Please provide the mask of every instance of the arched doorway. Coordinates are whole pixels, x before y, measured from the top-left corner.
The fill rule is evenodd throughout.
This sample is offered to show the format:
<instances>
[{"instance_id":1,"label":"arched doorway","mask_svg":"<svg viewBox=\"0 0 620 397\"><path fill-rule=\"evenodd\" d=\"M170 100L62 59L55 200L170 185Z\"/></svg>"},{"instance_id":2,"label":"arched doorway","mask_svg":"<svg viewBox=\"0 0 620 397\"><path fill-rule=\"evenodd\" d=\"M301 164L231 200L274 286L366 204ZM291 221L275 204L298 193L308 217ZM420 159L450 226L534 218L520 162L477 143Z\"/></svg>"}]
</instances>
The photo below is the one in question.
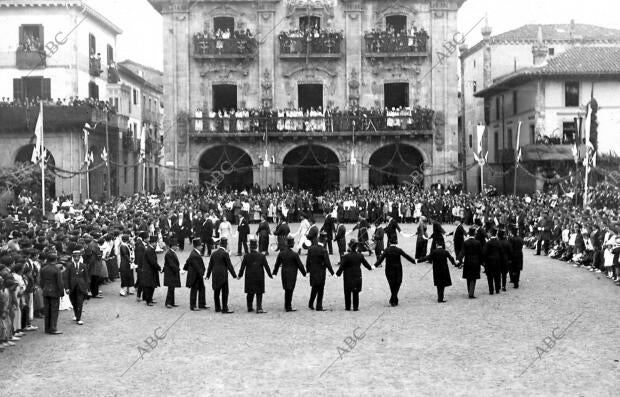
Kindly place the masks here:
<instances>
[{"instance_id":1,"label":"arched doorway","mask_svg":"<svg viewBox=\"0 0 620 397\"><path fill-rule=\"evenodd\" d=\"M419 150L414 147L409 145L396 143L385 146L375 151L371 156L369 160L370 169L369 178L369 185L372 187L387 185L400 185L406 183L411 183L423 186L423 172L422 165L424 161L423 157Z\"/></svg>"},{"instance_id":2,"label":"arched doorway","mask_svg":"<svg viewBox=\"0 0 620 397\"><path fill-rule=\"evenodd\" d=\"M216 186L220 188L231 190L237 189L238 190L249 188L253 186L253 163L249 155L243 150L235 146L223 145L219 145L205 151L200 158L199 163L199 179L201 186L211 187Z\"/></svg>"},{"instance_id":3,"label":"arched doorway","mask_svg":"<svg viewBox=\"0 0 620 397\"><path fill-rule=\"evenodd\" d=\"M325 147L309 144L295 148L287 153L283 161L283 185L299 189L309 190L315 192L322 192L339 186L339 180L340 176L339 167L339 160L336 154L331 150Z\"/></svg>"},{"instance_id":4,"label":"arched doorway","mask_svg":"<svg viewBox=\"0 0 620 397\"><path fill-rule=\"evenodd\" d=\"M18 151L15 158L15 164L19 164L32 165L32 155L35 147L32 143L21 147ZM55 176L50 171L46 171L46 193L51 197L56 197L56 191ZM40 192L40 172L36 172L32 174L35 176L32 181L31 186L25 186L23 187L29 189L33 192ZM46 149L47 167L55 166L55 160L50 151ZM40 171L40 166L36 168Z\"/></svg>"}]
</instances>

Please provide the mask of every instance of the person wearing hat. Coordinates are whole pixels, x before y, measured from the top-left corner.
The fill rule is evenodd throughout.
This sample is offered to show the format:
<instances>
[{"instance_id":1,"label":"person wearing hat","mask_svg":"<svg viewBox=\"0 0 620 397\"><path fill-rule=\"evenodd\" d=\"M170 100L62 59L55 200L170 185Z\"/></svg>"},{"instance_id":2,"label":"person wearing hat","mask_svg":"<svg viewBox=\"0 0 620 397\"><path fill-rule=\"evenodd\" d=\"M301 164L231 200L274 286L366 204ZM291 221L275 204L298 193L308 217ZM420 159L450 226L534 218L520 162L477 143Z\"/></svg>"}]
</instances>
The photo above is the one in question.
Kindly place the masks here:
<instances>
[{"instance_id":1,"label":"person wearing hat","mask_svg":"<svg viewBox=\"0 0 620 397\"><path fill-rule=\"evenodd\" d=\"M329 257L329 254L327 250L323 245L326 240L331 240L326 232L321 232L319 239L321 243L315 240L312 245L308 250L306 265L306 269L310 279L311 293L308 306L311 310L315 310L314 303L316 298L316 311L324 311L322 303L326 278L326 269L333 277L334 273Z\"/></svg>"},{"instance_id":2,"label":"person wearing hat","mask_svg":"<svg viewBox=\"0 0 620 397\"><path fill-rule=\"evenodd\" d=\"M382 225L381 219L377 219L375 223L375 230L373 234L373 240L375 244L375 254L378 259L381 256L384 250L384 244L385 230ZM388 241L393 241L395 245L397 242L397 237L395 236L390 237L392 238L388 238Z\"/></svg>"},{"instance_id":3,"label":"person wearing hat","mask_svg":"<svg viewBox=\"0 0 620 397\"><path fill-rule=\"evenodd\" d=\"M333 216L332 217L332 212L328 212L325 218L324 223L320 231L326 233L326 244L329 254L329 255L333 255L333 249L332 242L334 234L336 231L336 222Z\"/></svg>"},{"instance_id":4,"label":"person wearing hat","mask_svg":"<svg viewBox=\"0 0 620 397\"><path fill-rule=\"evenodd\" d=\"M235 278L237 278L237 276L231 262L229 254L226 250L228 241L227 237L220 237L220 246L211 255L205 278L208 279L213 274L212 287L214 291L214 297L215 311L225 314L234 313L228 307L228 297L229 293L228 278L228 272ZM221 305L220 302L220 294L221 296Z\"/></svg>"},{"instance_id":5,"label":"person wearing hat","mask_svg":"<svg viewBox=\"0 0 620 397\"><path fill-rule=\"evenodd\" d=\"M244 256L242 261L238 276L239 281L245 275L245 281L244 290L246 294L246 300L248 312L253 312L253 306L254 296L256 296L256 313L260 314L264 313L262 306L262 298L265 291L265 272L271 278L273 278L265 255L258 251L258 243L256 239L252 238L249 243L250 248L250 252Z\"/></svg>"},{"instance_id":6,"label":"person wearing hat","mask_svg":"<svg viewBox=\"0 0 620 397\"><path fill-rule=\"evenodd\" d=\"M455 220L456 224L456 229L452 232L446 235L448 236L453 235L453 239L454 253L457 258L458 258L462 250L465 239L465 230L461 218L457 217Z\"/></svg>"},{"instance_id":7,"label":"person wearing hat","mask_svg":"<svg viewBox=\"0 0 620 397\"><path fill-rule=\"evenodd\" d=\"M129 246L129 235L122 235L121 239L121 243L119 247L120 259L120 267L119 265L121 283L120 296L125 296L133 294L132 289L134 286L134 279L133 270L131 266L131 252Z\"/></svg>"},{"instance_id":8,"label":"person wearing hat","mask_svg":"<svg viewBox=\"0 0 620 397\"><path fill-rule=\"evenodd\" d=\"M143 290L143 298L148 306L152 306L156 303L153 298L155 288L160 286L159 273L162 269L158 263L157 256L154 245L157 241L157 236L154 235L149 237L149 240L145 248L143 269L141 276L141 283Z\"/></svg>"},{"instance_id":9,"label":"person wearing hat","mask_svg":"<svg viewBox=\"0 0 620 397\"><path fill-rule=\"evenodd\" d=\"M456 263L452 255L445 249L443 241L436 241L435 249L431 251L429 255L423 257L417 260L417 263L427 261L432 263L434 285L436 286L438 299L438 303L445 303L444 294L445 287L451 286L451 279L448 264L448 259L456 267Z\"/></svg>"},{"instance_id":10,"label":"person wearing hat","mask_svg":"<svg viewBox=\"0 0 620 397\"><path fill-rule=\"evenodd\" d=\"M285 292L285 312L292 312L297 311L292 308L292 300L297 278L297 272L300 271L305 278L306 272L301 261L298 253L293 250L295 242L294 237L290 236L287 239L287 244L286 248L280 250L274 266L273 276L277 275L278 269L282 266L282 272L281 276L282 286Z\"/></svg>"},{"instance_id":11,"label":"person wearing hat","mask_svg":"<svg viewBox=\"0 0 620 397\"><path fill-rule=\"evenodd\" d=\"M258 251L263 254L267 256L269 253L269 237L271 233L270 230L269 224L267 221L267 215L262 213L261 217L262 221L260 223L256 232L256 234L258 237Z\"/></svg>"},{"instance_id":12,"label":"person wearing hat","mask_svg":"<svg viewBox=\"0 0 620 397\"><path fill-rule=\"evenodd\" d=\"M333 241L337 243L340 259L345 255L346 251L346 237L347 233L346 231L346 227L343 223L339 222L336 230L336 234L333 240Z\"/></svg>"},{"instance_id":13,"label":"person wearing hat","mask_svg":"<svg viewBox=\"0 0 620 397\"><path fill-rule=\"evenodd\" d=\"M45 333L54 335L63 334L57 329L57 325L60 301L60 298L64 296L64 288L61 271L56 265L58 258L55 252L49 252L46 256L46 261L40 272L40 281L44 299Z\"/></svg>"},{"instance_id":14,"label":"person wearing hat","mask_svg":"<svg viewBox=\"0 0 620 397\"><path fill-rule=\"evenodd\" d=\"M279 223L273 233L277 238L278 246L278 250L284 250L287 246L287 239L290 233L290 228L286 220L286 216L283 215Z\"/></svg>"},{"instance_id":15,"label":"person wearing hat","mask_svg":"<svg viewBox=\"0 0 620 397\"><path fill-rule=\"evenodd\" d=\"M418 259L426 256L427 250L428 239L427 230L426 217L422 216L420 218L417 230L416 249L415 258Z\"/></svg>"},{"instance_id":16,"label":"person wearing hat","mask_svg":"<svg viewBox=\"0 0 620 397\"><path fill-rule=\"evenodd\" d=\"M384 259L386 262L385 274L390 288L391 294L389 302L392 307L398 306L399 301L398 298L398 293L402 283L402 277L403 273L402 268L401 257L404 258L413 264L416 263L414 259L403 250L396 245L396 241L392 239L393 240L388 240L388 246L382 254L378 258L375 267L380 267Z\"/></svg>"},{"instance_id":17,"label":"person wearing hat","mask_svg":"<svg viewBox=\"0 0 620 397\"><path fill-rule=\"evenodd\" d=\"M398 244L398 239L397 232L401 232L400 226L398 224L395 218L393 218L389 213L387 216L387 225L385 228L385 234L387 235L388 241L392 241L395 243L393 244ZM378 222L380 221L379 219Z\"/></svg>"},{"instance_id":18,"label":"person wearing hat","mask_svg":"<svg viewBox=\"0 0 620 397\"><path fill-rule=\"evenodd\" d=\"M462 278L466 280L469 299L475 299L475 290L476 282L480 277L480 271L483 260L482 254L483 252L481 243L475 238L476 234L476 230L472 226L468 233L468 238L463 242L463 246L457 255L457 259L462 265L463 269Z\"/></svg>"},{"instance_id":19,"label":"person wearing hat","mask_svg":"<svg viewBox=\"0 0 620 397\"><path fill-rule=\"evenodd\" d=\"M178 247L178 242L174 241L171 241L168 249L164 257L164 264L162 272L164 275L163 285L167 287L167 291L165 303L165 308L172 308L177 306L175 303L175 288L181 287L180 276L180 263L177 255L175 251ZM198 277L202 280L202 276ZM203 285L203 292L204 290L204 283Z\"/></svg>"},{"instance_id":20,"label":"person wearing hat","mask_svg":"<svg viewBox=\"0 0 620 397\"><path fill-rule=\"evenodd\" d=\"M501 281L502 291L506 291L506 287L507 277L509 270L510 266L510 262L512 258L512 246L510 242L506 238L506 234L503 229L498 231L498 237L502 251L502 259L500 269L501 277Z\"/></svg>"},{"instance_id":21,"label":"person wearing hat","mask_svg":"<svg viewBox=\"0 0 620 397\"><path fill-rule=\"evenodd\" d=\"M89 278L87 266L82 259L82 250L73 250L71 260L66 263L66 268L65 272L67 280L66 286L66 292L69 297L74 313L76 324L83 325L83 321L81 319L84 299L88 294Z\"/></svg>"},{"instance_id":22,"label":"person wearing hat","mask_svg":"<svg viewBox=\"0 0 620 397\"><path fill-rule=\"evenodd\" d=\"M308 234L311 225L307 215L301 211L300 216L301 220L299 228L297 232L294 236L299 236L298 245L298 249L297 254L301 255L302 248L304 248L307 241L306 235Z\"/></svg>"},{"instance_id":23,"label":"person wearing hat","mask_svg":"<svg viewBox=\"0 0 620 397\"><path fill-rule=\"evenodd\" d=\"M358 219L360 219L356 225L352 230L358 230L358 241L357 246L360 252L368 251L370 256L372 256L372 252L368 244L368 230L370 226L368 222L365 218L360 215Z\"/></svg>"},{"instance_id":24,"label":"person wearing hat","mask_svg":"<svg viewBox=\"0 0 620 397\"><path fill-rule=\"evenodd\" d=\"M509 230L509 242L511 246L511 257L509 267L510 282L513 283L515 289L519 288L520 273L523 269L523 248L524 242L522 238L518 235L517 231L512 226Z\"/></svg>"},{"instance_id":25,"label":"person wearing hat","mask_svg":"<svg viewBox=\"0 0 620 397\"><path fill-rule=\"evenodd\" d=\"M198 239L194 239L192 242L193 248L185 263L183 270L187 272L186 283L186 287L190 289L190 311L199 311L202 309L207 309L206 302L206 295L203 277L206 271L205 265L201 253L202 240ZM198 306L195 304L198 298Z\"/></svg>"},{"instance_id":26,"label":"person wearing hat","mask_svg":"<svg viewBox=\"0 0 620 397\"><path fill-rule=\"evenodd\" d=\"M138 236L135 240L134 249L134 259L136 267L136 278L135 287L137 291L136 296L137 301L140 301L142 298L143 286L142 288L141 277L144 263L145 247L145 241L148 237L148 233L144 231L138 232Z\"/></svg>"},{"instance_id":27,"label":"person wearing hat","mask_svg":"<svg viewBox=\"0 0 620 397\"><path fill-rule=\"evenodd\" d=\"M248 252L248 246L247 242L248 240L248 236L250 233L250 229L249 224L246 218L247 214L245 212L241 212L240 218L237 227L238 240L237 253L238 257L242 255L242 246L245 254L249 253Z\"/></svg>"},{"instance_id":28,"label":"person wearing hat","mask_svg":"<svg viewBox=\"0 0 620 397\"><path fill-rule=\"evenodd\" d=\"M351 303L353 303L353 310L358 312L359 304L359 294L362 290L362 276L361 267L362 265L369 270L372 270L372 268L361 253L358 252L358 241L352 238L349 242L348 252L343 256L340 262L340 265L336 273L337 277L343 275L343 284L345 299L345 310L350 311L351 309Z\"/></svg>"},{"instance_id":29,"label":"person wearing hat","mask_svg":"<svg viewBox=\"0 0 620 397\"><path fill-rule=\"evenodd\" d=\"M491 295L500 293L501 275L500 271L503 253L502 252L502 247L497 237L497 230L493 228L490 231L490 239L484 244L483 251L483 258L490 296Z\"/></svg>"}]
</instances>

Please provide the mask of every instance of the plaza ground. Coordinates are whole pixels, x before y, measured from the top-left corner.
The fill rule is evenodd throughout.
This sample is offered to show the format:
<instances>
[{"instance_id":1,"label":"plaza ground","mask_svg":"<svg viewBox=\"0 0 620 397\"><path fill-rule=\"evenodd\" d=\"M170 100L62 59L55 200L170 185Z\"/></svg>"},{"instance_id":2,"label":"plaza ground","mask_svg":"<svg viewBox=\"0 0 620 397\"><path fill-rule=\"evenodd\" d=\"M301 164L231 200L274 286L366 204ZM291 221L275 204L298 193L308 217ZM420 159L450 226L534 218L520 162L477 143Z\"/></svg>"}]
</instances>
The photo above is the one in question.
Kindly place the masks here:
<instances>
[{"instance_id":1,"label":"plaza ground","mask_svg":"<svg viewBox=\"0 0 620 397\"><path fill-rule=\"evenodd\" d=\"M105 299L86 301L83 326L73 325L71 311L60 312L60 336L45 336L41 319L36 321L40 331L26 335L17 346L0 353L0 395L22 396L83 395L110 396L145 395L345 395L514 396L618 396L620 313L617 309L620 289L606 278L559 261L534 256L526 248L521 287L490 297L484 276L477 284L477 299L469 300L461 271L451 266L452 286L446 290L447 303L438 304L429 264L405 265L399 307L388 306L389 291L383 269L364 270L359 312L345 312L341 279L328 276L324 301L326 312L311 312L307 307L309 280L299 276L293 302L296 313L284 313L280 275L267 282L263 305L268 314L247 313L242 281L230 280L230 305L234 315L214 314L210 279L207 283L207 311L191 312L188 306L189 289L182 288L177 291L177 309L164 308L165 288L156 289L157 306L147 307L132 297L119 297L119 280L102 288ZM400 238L402 247L413 255L415 238ZM155 348L151 349L144 340L162 335ZM415 233L415 225L403 225L403 232ZM237 272L241 257L231 256ZM189 249L179 255L183 265ZM276 258L273 254L268 257L272 269Z\"/></svg>"}]
</instances>

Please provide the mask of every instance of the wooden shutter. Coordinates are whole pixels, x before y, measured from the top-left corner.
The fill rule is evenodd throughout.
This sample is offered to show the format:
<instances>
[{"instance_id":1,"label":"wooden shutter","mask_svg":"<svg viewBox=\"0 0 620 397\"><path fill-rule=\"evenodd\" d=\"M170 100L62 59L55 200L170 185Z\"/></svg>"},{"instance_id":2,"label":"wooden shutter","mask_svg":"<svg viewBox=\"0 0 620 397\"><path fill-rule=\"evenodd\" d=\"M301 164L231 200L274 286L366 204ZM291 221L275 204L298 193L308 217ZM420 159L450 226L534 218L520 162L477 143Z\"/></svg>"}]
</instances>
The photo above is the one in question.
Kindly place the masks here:
<instances>
[{"instance_id":1,"label":"wooden shutter","mask_svg":"<svg viewBox=\"0 0 620 397\"><path fill-rule=\"evenodd\" d=\"M41 45L44 45L45 42L44 37L44 29L43 25L38 25L39 37L39 38Z\"/></svg>"},{"instance_id":2,"label":"wooden shutter","mask_svg":"<svg viewBox=\"0 0 620 397\"><path fill-rule=\"evenodd\" d=\"M108 45L107 48L107 64L109 65L113 63L114 61L113 49L111 45Z\"/></svg>"},{"instance_id":3,"label":"wooden shutter","mask_svg":"<svg viewBox=\"0 0 620 397\"><path fill-rule=\"evenodd\" d=\"M22 100L23 98L23 94L22 79L20 78L16 78L18 79L13 79L13 98Z\"/></svg>"},{"instance_id":4,"label":"wooden shutter","mask_svg":"<svg viewBox=\"0 0 620 397\"><path fill-rule=\"evenodd\" d=\"M89 50L90 54L96 54L96 40L94 35L93 34L89 34Z\"/></svg>"},{"instance_id":5,"label":"wooden shutter","mask_svg":"<svg viewBox=\"0 0 620 397\"><path fill-rule=\"evenodd\" d=\"M20 26L19 27L19 44L20 44L24 43L25 39L24 38L24 26L22 25Z\"/></svg>"},{"instance_id":6,"label":"wooden shutter","mask_svg":"<svg viewBox=\"0 0 620 397\"><path fill-rule=\"evenodd\" d=\"M51 100L51 79L49 78L43 78L42 81L42 98L45 99Z\"/></svg>"}]
</instances>

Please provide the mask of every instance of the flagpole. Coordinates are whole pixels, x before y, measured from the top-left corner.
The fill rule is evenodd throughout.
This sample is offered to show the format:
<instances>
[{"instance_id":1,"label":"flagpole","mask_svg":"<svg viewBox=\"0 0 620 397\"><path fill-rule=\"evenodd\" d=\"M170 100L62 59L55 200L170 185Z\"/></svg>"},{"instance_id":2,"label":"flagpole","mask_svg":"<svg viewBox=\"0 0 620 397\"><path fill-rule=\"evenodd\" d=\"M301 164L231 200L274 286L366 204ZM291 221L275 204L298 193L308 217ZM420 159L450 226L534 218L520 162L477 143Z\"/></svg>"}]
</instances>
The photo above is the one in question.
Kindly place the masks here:
<instances>
[{"instance_id":1,"label":"flagpole","mask_svg":"<svg viewBox=\"0 0 620 397\"><path fill-rule=\"evenodd\" d=\"M45 156L46 152L44 148L44 130L45 129L41 128L41 144L39 149L40 153L41 170L42 184L41 182L42 188L42 213L45 218L46 213L45 202L46 201L45 194ZM41 116L43 113L43 101L40 104L40 108Z\"/></svg>"},{"instance_id":2,"label":"flagpole","mask_svg":"<svg viewBox=\"0 0 620 397\"><path fill-rule=\"evenodd\" d=\"M520 137L521 123L520 121L518 125L517 138L515 154L515 167L514 172L513 191L513 195L517 196L516 195L517 183L517 179L518 167L520 159L519 160L520 141Z\"/></svg>"},{"instance_id":3,"label":"flagpole","mask_svg":"<svg viewBox=\"0 0 620 397\"><path fill-rule=\"evenodd\" d=\"M108 200L112 199L111 198L111 182L110 159L109 136L108 128L109 120L109 114L108 110L105 110L106 120L105 130L106 132L106 148L107 154L106 152L107 172L107 192Z\"/></svg>"}]
</instances>

